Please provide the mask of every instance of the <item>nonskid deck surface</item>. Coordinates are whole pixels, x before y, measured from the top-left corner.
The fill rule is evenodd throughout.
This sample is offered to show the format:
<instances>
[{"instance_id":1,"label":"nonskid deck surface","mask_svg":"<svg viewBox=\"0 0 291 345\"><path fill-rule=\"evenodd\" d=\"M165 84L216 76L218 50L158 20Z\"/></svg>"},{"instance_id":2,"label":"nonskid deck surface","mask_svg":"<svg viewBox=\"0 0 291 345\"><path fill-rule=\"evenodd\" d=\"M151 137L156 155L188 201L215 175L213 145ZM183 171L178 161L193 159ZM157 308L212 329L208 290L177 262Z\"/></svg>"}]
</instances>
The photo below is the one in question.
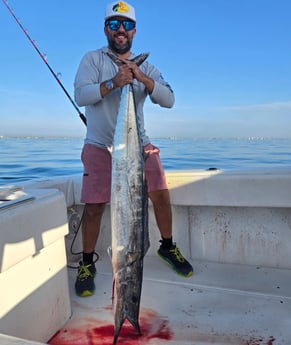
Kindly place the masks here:
<instances>
[{"instance_id":1,"label":"nonskid deck surface","mask_svg":"<svg viewBox=\"0 0 291 345\"><path fill-rule=\"evenodd\" d=\"M119 345L140 344L146 345L173 344L206 345L210 344L223 345L291 345L291 271L266 268L203 262L193 262L195 274L190 278L183 278L178 276L157 257L147 256L144 261L144 275L140 314L140 324L143 336L138 336L132 326L126 322L123 326L118 341ZM77 297L74 292L75 270L69 270L72 306L72 317L64 327L50 340L49 344L56 345L101 345L113 344L113 315L111 305L111 294L112 280L110 260L104 252L97 263L96 290L95 296L84 298Z\"/></svg>"}]
</instances>

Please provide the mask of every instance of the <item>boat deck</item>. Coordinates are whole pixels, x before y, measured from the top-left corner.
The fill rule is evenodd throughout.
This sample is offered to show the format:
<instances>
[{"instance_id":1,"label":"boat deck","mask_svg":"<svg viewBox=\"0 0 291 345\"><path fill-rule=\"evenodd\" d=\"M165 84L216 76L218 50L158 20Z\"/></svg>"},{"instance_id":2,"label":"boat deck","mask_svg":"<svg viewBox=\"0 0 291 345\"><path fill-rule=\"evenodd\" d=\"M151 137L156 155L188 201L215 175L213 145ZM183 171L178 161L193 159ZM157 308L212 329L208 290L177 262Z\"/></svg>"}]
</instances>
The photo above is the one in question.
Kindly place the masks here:
<instances>
[{"instance_id":1,"label":"boat deck","mask_svg":"<svg viewBox=\"0 0 291 345\"><path fill-rule=\"evenodd\" d=\"M118 339L118 345L157 345L161 344L190 345L291 345L291 212L291 170L283 173L238 173L208 172L168 174L172 202L174 238L184 255L193 259L194 275L190 278L183 278L177 275L155 254L156 248L152 244L144 261L144 275L140 314L141 337L128 322L124 324ZM111 265L107 252L99 253L110 245L110 209L106 207L102 228L96 249L101 256L97 264L96 295L86 298L79 298L73 293L76 270L68 269L69 283L68 289L66 261L78 260L68 252L84 207L80 203L80 179L62 178L57 182L54 178L22 189L14 200L10 194L1 209L2 268L0 289L3 297L1 309L3 317L0 344L21 345L41 344L27 339L36 339L54 345L105 345L113 343L112 280ZM149 225L151 243L158 243L159 236L150 206ZM80 231L74 246L74 251L81 251ZM19 272L32 272L31 276L27 274L23 275L21 289L15 282L19 282ZM61 329L48 341L57 329Z\"/></svg>"},{"instance_id":2,"label":"boat deck","mask_svg":"<svg viewBox=\"0 0 291 345\"><path fill-rule=\"evenodd\" d=\"M191 278L184 278L177 275L160 259L156 256L147 256L144 261L144 275L140 314L140 323L142 335L138 336L132 326L127 322L123 326L117 343L121 345L137 344L150 345L168 344L185 345L206 345L210 344L223 345L291 345L291 274L290 270L204 262L193 262L195 273ZM52 345L101 345L113 344L113 315L111 305L111 290L112 284L111 265L108 256L104 253L100 257L96 265L98 273L95 279L96 285L96 292L94 296L85 298L80 298L75 295L74 290L75 270L69 268L69 276L72 306L72 317L65 326L48 343Z\"/></svg>"}]
</instances>

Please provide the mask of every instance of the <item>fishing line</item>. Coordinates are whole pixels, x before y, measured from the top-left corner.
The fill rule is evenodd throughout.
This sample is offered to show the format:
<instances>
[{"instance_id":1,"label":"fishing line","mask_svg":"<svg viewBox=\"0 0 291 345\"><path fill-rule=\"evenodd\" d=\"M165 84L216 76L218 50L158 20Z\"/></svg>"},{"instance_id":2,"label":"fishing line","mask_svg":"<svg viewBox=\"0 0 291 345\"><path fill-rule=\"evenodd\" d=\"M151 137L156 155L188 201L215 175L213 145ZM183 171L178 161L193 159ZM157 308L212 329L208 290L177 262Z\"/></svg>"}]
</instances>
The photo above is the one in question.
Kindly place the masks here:
<instances>
[{"instance_id":1,"label":"fishing line","mask_svg":"<svg viewBox=\"0 0 291 345\"><path fill-rule=\"evenodd\" d=\"M84 208L82 214L82 215L80 220L76 226L76 229L74 234L73 239L71 243L70 250L71 254L74 255L78 256L83 254L83 252L75 252L73 249L76 239L82 223L84 216ZM99 255L95 250L94 253L95 258L93 261L94 265L99 259ZM73 269L78 269L78 266L74 266L67 264L67 267Z\"/></svg>"},{"instance_id":2,"label":"fishing line","mask_svg":"<svg viewBox=\"0 0 291 345\"><path fill-rule=\"evenodd\" d=\"M73 106L78 113L81 119L86 126L87 124L86 117L81 112L65 88L55 72L53 70L47 61L45 56L38 48L35 42L30 36L27 31L23 26L20 21L16 16L14 12L8 4L8 0L2 0L2 1L23 32L39 55L50 71L53 76L67 96Z\"/></svg>"}]
</instances>

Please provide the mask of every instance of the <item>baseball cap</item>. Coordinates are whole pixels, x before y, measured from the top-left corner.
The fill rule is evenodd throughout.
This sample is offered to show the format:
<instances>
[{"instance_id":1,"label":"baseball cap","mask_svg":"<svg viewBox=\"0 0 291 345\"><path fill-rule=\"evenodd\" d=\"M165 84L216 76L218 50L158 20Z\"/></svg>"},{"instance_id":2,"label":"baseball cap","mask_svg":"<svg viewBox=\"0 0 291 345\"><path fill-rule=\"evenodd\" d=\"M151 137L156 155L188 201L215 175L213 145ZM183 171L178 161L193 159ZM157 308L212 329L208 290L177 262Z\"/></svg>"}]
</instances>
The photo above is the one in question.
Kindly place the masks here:
<instances>
[{"instance_id":1,"label":"baseball cap","mask_svg":"<svg viewBox=\"0 0 291 345\"><path fill-rule=\"evenodd\" d=\"M111 17L118 16L125 17L134 21L136 21L135 15L135 11L134 7L123 1L118 1L107 5L105 15L105 20L106 20Z\"/></svg>"}]
</instances>

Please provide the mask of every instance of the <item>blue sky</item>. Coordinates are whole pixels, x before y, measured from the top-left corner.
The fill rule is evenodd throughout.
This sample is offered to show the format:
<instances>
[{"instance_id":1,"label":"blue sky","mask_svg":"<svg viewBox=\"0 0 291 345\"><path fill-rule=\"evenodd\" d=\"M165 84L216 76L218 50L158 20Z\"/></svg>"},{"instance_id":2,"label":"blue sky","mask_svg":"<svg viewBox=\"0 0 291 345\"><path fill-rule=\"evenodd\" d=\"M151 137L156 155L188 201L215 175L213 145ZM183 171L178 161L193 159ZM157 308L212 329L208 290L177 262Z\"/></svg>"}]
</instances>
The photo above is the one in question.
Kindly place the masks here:
<instances>
[{"instance_id":1,"label":"blue sky","mask_svg":"<svg viewBox=\"0 0 291 345\"><path fill-rule=\"evenodd\" d=\"M161 0L132 0L131 4L136 8L137 32L133 46L134 53L150 52L149 61L158 67L175 92L176 102L173 109L163 109L147 101L145 107L145 118L148 134L153 137L278 137L291 138L291 17L291 0L187 0L183 1ZM85 136L85 128L77 113L47 68L8 11L1 0L0 5L0 52L1 56L0 73L0 135L73 136ZM73 98L73 80L80 60L84 53L107 44L103 31L103 22L105 7L108 2L101 0L52 0L48 1L34 0L9 0L9 4L42 53L46 54L48 62L55 72L60 73L61 82Z\"/></svg>"}]
</instances>

